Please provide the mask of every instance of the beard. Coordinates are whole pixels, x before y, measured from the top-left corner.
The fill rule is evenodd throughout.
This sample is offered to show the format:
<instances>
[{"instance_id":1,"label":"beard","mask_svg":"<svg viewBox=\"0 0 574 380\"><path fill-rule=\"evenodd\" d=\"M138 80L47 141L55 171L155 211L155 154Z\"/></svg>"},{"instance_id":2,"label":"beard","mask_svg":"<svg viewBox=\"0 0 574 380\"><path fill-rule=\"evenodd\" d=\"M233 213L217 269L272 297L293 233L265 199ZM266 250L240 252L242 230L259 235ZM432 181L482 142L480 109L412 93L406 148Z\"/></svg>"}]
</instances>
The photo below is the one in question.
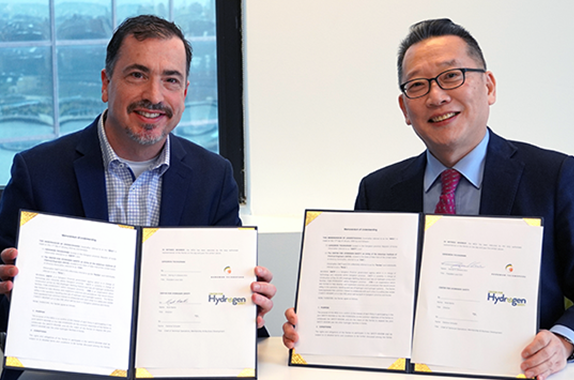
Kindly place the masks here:
<instances>
[{"instance_id":1,"label":"beard","mask_svg":"<svg viewBox=\"0 0 574 380\"><path fill-rule=\"evenodd\" d=\"M165 138L168 134L166 130L161 131L160 135L153 134L154 129L159 127L148 124L142 125L143 130L139 132L135 132L127 126L126 132L131 139L141 145L152 145L160 141Z\"/></svg>"},{"instance_id":2,"label":"beard","mask_svg":"<svg viewBox=\"0 0 574 380\"><path fill-rule=\"evenodd\" d=\"M152 145L160 141L166 137L169 133L164 129L159 135L153 134L154 130L159 127L152 124L141 125L141 131L137 132L127 127L125 129L129 137L134 141L142 145ZM169 107L161 103L155 104L152 103L147 100L143 100L130 104L127 109L128 113L134 112L135 109L140 108L144 108L152 111L156 110L165 112L166 116L171 119L173 116L173 110Z\"/></svg>"}]
</instances>

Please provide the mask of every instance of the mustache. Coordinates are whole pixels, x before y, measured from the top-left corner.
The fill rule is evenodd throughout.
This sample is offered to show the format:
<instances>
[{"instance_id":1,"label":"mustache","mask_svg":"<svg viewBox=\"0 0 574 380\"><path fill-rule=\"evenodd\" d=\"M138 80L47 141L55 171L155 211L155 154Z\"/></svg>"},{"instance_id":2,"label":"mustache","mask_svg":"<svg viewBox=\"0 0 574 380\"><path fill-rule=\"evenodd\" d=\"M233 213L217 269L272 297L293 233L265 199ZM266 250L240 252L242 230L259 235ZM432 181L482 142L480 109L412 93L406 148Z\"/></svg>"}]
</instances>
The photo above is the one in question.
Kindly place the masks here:
<instances>
[{"instance_id":1,"label":"mustache","mask_svg":"<svg viewBox=\"0 0 574 380\"><path fill-rule=\"evenodd\" d=\"M128 113L134 112L138 108L144 108L150 110L158 111L162 111L171 119L173 115L173 110L169 107L161 103L154 104L147 100L142 100L130 104L127 108Z\"/></svg>"}]
</instances>

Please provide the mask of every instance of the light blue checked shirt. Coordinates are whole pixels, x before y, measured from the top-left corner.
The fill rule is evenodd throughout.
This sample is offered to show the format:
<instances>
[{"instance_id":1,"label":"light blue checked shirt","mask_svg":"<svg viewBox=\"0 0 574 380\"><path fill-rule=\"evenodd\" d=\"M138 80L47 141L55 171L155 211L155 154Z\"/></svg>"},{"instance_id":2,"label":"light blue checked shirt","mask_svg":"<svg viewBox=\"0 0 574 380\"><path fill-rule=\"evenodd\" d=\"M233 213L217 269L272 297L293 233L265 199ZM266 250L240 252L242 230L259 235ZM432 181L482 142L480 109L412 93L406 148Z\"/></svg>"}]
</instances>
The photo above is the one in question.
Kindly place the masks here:
<instances>
[{"instance_id":1,"label":"light blue checked shirt","mask_svg":"<svg viewBox=\"0 0 574 380\"><path fill-rule=\"evenodd\" d=\"M103 122L107 109L100 118L98 125L98 134L104 163L108 205L108 216L110 222L137 226L157 226L159 223L162 177L169 167L170 153L170 140L168 136L164 147L156 158L150 162L149 167L136 178L133 171L127 162L116 155L109 143L105 134Z\"/></svg>"}]
</instances>

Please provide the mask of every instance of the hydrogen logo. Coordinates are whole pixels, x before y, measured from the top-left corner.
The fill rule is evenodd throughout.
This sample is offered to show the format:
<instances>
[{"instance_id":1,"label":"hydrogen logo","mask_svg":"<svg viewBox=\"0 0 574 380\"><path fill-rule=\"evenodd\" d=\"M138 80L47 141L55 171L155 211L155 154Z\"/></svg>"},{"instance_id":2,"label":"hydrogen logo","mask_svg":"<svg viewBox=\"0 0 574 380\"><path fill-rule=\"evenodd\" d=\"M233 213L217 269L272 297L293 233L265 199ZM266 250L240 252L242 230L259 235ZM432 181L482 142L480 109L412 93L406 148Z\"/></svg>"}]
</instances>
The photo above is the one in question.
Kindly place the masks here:
<instances>
[{"instance_id":1,"label":"hydrogen logo","mask_svg":"<svg viewBox=\"0 0 574 380\"><path fill-rule=\"evenodd\" d=\"M507 264L505 268L506 271L510 273L514 272L513 271L513 265L511 264Z\"/></svg>"},{"instance_id":2,"label":"hydrogen logo","mask_svg":"<svg viewBox=\"0 0 574 380\"><path fill-rule=\"evenodd\" d=\"M226 266L223 271L225 272L223 273L230 274L232 273L231 267L230 266Z\"/></svg>"},{"instance_id":3,"label":"hydrogen logo","mask_svg":"<svg viewBox=\"0 0 574 380\"><path fill-rule=\"evenodd\" d=\"M493 301L495 305L499 303L507 303L512 305L513 306L525 306L527 302L526 298L508 297L502 292L498 291L490 291L492 292L488 292L487 299L487 301Z\"/></svg>"},{"instance_id":4,"label":"hydrogen logo","mask_svg":"<svg viewBox=\"0 0 574 380\"><path fill-rule=\"evenodd\" d=\"M233 306L242 305L246 303L247 302L246 298L242 297L228 297L226 296L222 293L210 293L208 296L208 302L214 302L216 306L220 304L221 303L229 303L233 305Z\"/></svg>"}]
</instances>

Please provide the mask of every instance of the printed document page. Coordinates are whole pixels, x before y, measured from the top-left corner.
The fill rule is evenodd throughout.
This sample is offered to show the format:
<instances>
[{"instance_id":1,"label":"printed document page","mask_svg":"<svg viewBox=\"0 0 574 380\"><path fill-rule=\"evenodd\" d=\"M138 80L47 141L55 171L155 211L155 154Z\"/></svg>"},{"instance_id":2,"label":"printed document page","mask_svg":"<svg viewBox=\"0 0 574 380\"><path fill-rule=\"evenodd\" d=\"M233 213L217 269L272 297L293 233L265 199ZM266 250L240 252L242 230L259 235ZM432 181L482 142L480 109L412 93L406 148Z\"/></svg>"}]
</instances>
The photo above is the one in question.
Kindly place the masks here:
<instances>
[{"instance_id":1,"label":"printed document page","mask_svg":"<svg viewBox=\"0 0 574 380\"><path fill-rule=\"evenodd\" d=\"M251 298L250 284L255 280L254 269L257 264L257 231L253 228L163 228L159 229L143 229L143 240L136 354L136 366L138 373L158 377L199 376L255 376L256 348L256 307Z\"/></svg>"},{"instance_id":2,"label":"printed document page","mask_svg":"<svg viewBox=\"0 0 574 380\"><path fill-rule=\"evenodd\" d=\"M17 265L20 273L15 277L11 300L6 349L6 364L31 368L109 375L117 371L125 374L129 364L129 349L132 314L132 299L137 236L136 230L112 224L81 219L26 212L22 212L19 232Z\"/></svg>"},{"instance_id":3,"label":"printed document page","mask_svg":"<svg viewBox=\"0 0 574 380\"><path fill-rule=\"evenodd\" d=\"M451 367L454 371L516 377L520 374L521 352L533 339L537 330L537 320L539 277L543 228L539 219L470 217L427 215L421 269L420 282L415 321L412 362L426 364L432 371L437 366Z\"/></svg>"},{"instance_id":4,"label":"printed document page","mask_svg":"<svg viewBox=\"0 0 574 380\"><path fill-rule=\"evenodd\" d=\"M419 215L415 214L320 211L307 211L301 258L296 310L299 322L296 326L300 339L295 348L296 353L307 360L314 355L405 358L410 357L415 285Z\"/></svg>"}]
</instances>

